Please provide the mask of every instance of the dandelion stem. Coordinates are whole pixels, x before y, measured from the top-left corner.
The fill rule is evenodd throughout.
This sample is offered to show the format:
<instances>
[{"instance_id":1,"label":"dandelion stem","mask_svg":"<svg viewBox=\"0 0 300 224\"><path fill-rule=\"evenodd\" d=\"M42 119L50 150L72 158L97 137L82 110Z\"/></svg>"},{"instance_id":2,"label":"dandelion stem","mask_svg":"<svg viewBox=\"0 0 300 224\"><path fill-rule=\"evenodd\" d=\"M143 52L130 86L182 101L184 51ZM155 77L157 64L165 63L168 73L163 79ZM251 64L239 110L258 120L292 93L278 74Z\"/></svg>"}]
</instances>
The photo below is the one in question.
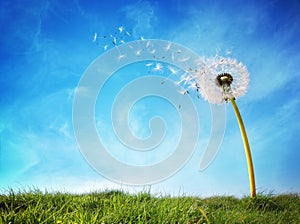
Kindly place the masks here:
<instances>
[{"instance_id":1,"label":"dandelion stem","mask_svg":"<svg viewBox=\"0 0 300 224\"><path fill-rule=\"evenodd\" d=\"M234 98L230 98L230 100L234 109L236 117L238 121L239 126L241 133L244 145L246 156L247 161L249 178L250 184L250 193L251 197L255 197L256 195L256 189L255 182L254 171L251 153L249 144L245 128L238 108Z\"/></svg>"}]
</instances>

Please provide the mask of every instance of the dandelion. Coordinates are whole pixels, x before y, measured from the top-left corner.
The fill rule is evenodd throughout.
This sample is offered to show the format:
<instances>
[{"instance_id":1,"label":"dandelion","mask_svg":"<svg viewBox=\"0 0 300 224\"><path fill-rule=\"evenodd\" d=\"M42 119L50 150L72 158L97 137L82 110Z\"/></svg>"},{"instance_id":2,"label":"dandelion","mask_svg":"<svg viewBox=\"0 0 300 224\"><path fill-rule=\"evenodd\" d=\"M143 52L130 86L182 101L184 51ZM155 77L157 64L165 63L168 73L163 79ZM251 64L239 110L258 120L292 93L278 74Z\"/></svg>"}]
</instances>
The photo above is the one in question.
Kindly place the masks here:
<instances>
[{"instance_id":1,"label":"dandelion","mask_svg":"<svg viewBox=\"0 0 300 224\"><path fill-rule=\"evenodd\" d=\"M249 74L246 68L242 63L238 63L235 59L227 58L223 58L218 56L210 59L206 59L205 63L206 65L203 70L195 74L195 80L201 84L198 88L201 94L205 99L211 103L215 103L219 104L230 101L232 105L237 118L241 133L244 145L246 156L247 161L249 178L250 186L250 191L251 197L255 197L256 195L255 179L253 166L250 148L247 136L243 122L235 100L239 97L245 94L249 81Z\"/></svg>"},{"instance_id":2,"label":"dandelion","mask_svg":"<svg viewBox=\"0 0 300 224\"><path fill-rule=\"evenodd\" d=\"M245 94L246 92L249 81L249 76L248 72L246 68L242 63L238 63L235 59L218 57L213 58L204 60L205 65L202 70L195 74L195 77L201 85L201 93L204 99L214 104L221 104L228 101L232 97L237 98ZM220 84L220 80L217 80L217 76L222 74L230 74L233 81L230 82L230 91L224 91Z\"/></svg>"}]
</instances>

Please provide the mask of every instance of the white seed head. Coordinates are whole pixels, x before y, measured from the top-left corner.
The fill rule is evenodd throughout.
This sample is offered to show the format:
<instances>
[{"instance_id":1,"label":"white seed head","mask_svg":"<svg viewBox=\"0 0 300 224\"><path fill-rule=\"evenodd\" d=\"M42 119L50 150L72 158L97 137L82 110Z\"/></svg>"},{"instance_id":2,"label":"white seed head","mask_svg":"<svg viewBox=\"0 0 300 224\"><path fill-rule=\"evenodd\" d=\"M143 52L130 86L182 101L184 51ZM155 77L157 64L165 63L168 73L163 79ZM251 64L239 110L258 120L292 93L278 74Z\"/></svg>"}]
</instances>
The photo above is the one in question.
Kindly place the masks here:
<instances>
[{"instance_id":1,"label":"white seed head","mask_svg":"<svg viewBox=\"0 0 300 224\"><path fill-rule=\"evenodd\" d=\"M225 101L221 87L217 85L216 80L217 76L223 73L227 73L231 75L233 79L232 83L230 85L232 91L232 95L237 98L245 94L246 92L249 81L249 74L246 67L242 63L238 63L235 59L229 58L218 57L211 58L206 58L204 62L205 65L199 72L195 73L195 80L200 86L199 90L204 99L214 104L220 104L225 102Z\"/></svg>"}]
</instances>

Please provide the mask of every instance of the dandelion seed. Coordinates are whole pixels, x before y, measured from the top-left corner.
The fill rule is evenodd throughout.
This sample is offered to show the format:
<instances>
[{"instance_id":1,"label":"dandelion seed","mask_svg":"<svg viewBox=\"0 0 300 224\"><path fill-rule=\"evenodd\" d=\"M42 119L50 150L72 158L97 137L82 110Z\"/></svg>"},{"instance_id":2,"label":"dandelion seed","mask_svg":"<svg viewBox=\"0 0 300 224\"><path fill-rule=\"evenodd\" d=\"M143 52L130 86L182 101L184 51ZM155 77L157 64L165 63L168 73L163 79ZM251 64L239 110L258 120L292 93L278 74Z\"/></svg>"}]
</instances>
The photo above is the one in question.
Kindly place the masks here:
<instances>
[{"instance_id":1,"label":"dandelion seed","mask_svg":"<svg viewBox=\"0 0 300 224\"><path fill-rule=\"evenodd\" d=\"M226 55L230 55L232 53L229 49L226 53Z\"/></svg>"},{"instance_id":2,"label":"dandelion seed","mask_svg":"<svg viewBox=\"0 0 300 224\"><path fill-rule=\"evenodd\" d=\"M124 40L120 40L120 44L124 44L126 42Z\"/></svg>"},{"instance_id":3,"label":"dandelion seed","mask_svg":"<svg viewBox=\"0 0 300 224\"><path fill-rule=\"evenodd\" d=\"M155 67L155 68L152 69L155 71L162 71L163 65L162 67L161 63L157 63Z\"/></svg>"},{"instance_id":4,"label":"dandelion seed","mask_svg":"<svg viewBox=\"0 0 300 224\"><path fill-rule=\"evenodd\" d=\"M154 49L149 52L152 54L153 54L157 51Z\"/></svg>"},{"instance_id":5,"label":"dandelion seed","mask_svg":"<svg viewBox=\"0 0 300 224\"><path fill-rule=\"evenodd\" d=\"M192 79L192 77L186 74L188 73L186 71L180 78L180 80L175 84L179 85L183 83L183 85L185 85L189 83Z\"/></svg>"},{"instance_id":6,"label":"dandelion seed","mask_svg":"<svg viewBox=\"0 0 300 224\"><path fill-rule=\"evenodd\" d=\"M93 42L96 42L98 34L95 32L93 38Z\"/></svg>"},{"instance_id":7,"label":"dandelion seed","mask_svg":"<svg viewBox=\"0 0 300 224\"><path fill-rule=\"evenodd\" d=\"M144 66L149 67L153 65L153 63L148 63Z\"/></svg>"},{"instance_id":8,"label":"dandelion seed","mask_svg":"<svg viewBox=\"0 0 300 224\"><path fill-rule=\"evenodd\" d=\"M191 80L189 81L189 85L190 84L188 88L194 90L196 90L198 92L199 91L199 87L197 83L195 82L190 81L193 80L192 79L191 77Z\"/></svg>"},{"instance_id":9,"label":"dandelion seed","mask_svg":"<svg viewBox=\"0 0 300 224\"><path fill-rule=\"evenodd\" d=\"M180 62L185 62L189 60L191 58L189 57L185 57L178 60Z\"/></svg>"},{"instance_id":10,"label":"dandelion seed","mask_svg":"<svg viewBox=\"0 0 300 224\"><path fill-rule=\"evenodd\" d=\"M176 75L178 72L179 71L174 68L175 67L170 66L167 68L171 71L171 75Z\"/></svg>"},{"instance_id":11,"label":"dandelion seed","mask_svg":"<svg viewBox=\"0 0 300 224\"><path fill-rule=\"evenodd\" d=\"M108 49L108 45L106 45L102 48L106 51Z\"/></svg>"},{"instance_id":12,"label":"dandelion seed","mask_svg":"<svg viewBox=\"0 0 300 224\"><path fill-rule=\"evenodd\" d=\"M119 26L121 27L118 27L119 32L122 33L124 31L124 27L123 26Z\"/></svg>"},{"instance_id":13,"label":"dandelion seed","mask_svg":"<svg viewBox=\"0 0 300 224\"><path fill-rule=\"evenodd\" d=\"M184 95L189 94L189 91L187 90L183 90L181 91L177 91L181 94Z\"/></svg>"},{"instance_id":14,"label":"dandelion seed","mask_svg":"<svg viewBox=\"0 0 300 224\"><path fill-rule=\"evenodd\" d=\"M125 54L120 54L122 55L119 55L118 59L120 60L127 57L126 56Z\"/></svg>"},{"instance_id":15,"label":"dandelion seed","mask_svg":"<svg viewBox=\"0 0 300 224\"><path fill-rule=\"evenodd\" d=\"M112 42L114 46L117 44L117 40L116 37L113 37L113 41Z\"/></svg>"},{"instance_id":16,"label":"dandelion seed","mask_svg":"<svg viewBox=\"0 0 300 224\"><path fill-rule=\"evenodd\" d=\"M146 46L147 49L150 45L150 41L147 41Z\"/></svg>"},{"instance_id":17,"label":"dandelion seed","mask_svg":"<svg viewBox=\"0 0 300 224\"><path fill-rule=\"evenodd\" d=\"M138 56L141 55L141 51L143 50L138 50L134 53Z\"/></svg>"},{"instance_id":18,"label":"dandelion seed","mask_svg":"<svg viewBox=\"0 0 300 224\"><path fill-rule=\"evenodd\" d=\"M171 43L167 43L169 44L165 47L165 51L169 51L171 47L172 44Z\"/></svg>"},{"instance_id":19,"label":"dandelion seed","mask_svg":"<svg viewBox=\"0 0 300 224\"><path fill-rule=\"evenodd\" d=\"M140 39L143 41L144 39L144 37L142 35Z\"/></svg>"}]
</instances>

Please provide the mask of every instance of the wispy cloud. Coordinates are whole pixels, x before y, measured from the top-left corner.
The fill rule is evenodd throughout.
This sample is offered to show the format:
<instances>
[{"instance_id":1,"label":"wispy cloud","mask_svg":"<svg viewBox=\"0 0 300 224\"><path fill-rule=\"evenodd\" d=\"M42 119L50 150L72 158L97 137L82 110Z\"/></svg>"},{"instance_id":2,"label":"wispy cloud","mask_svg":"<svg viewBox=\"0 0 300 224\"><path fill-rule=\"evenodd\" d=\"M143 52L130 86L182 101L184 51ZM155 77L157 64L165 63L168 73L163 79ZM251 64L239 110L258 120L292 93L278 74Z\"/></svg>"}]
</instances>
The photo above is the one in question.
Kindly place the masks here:
<instances>
[{"instance_id":1,"label":"wispy cloud","mask_svg":"<svg viewBox=\"0 0 300 224\"><path fill-rule=\"evenodd\" d=\"M147 1L142 0L124 7L123 10L125 13L127 18L131 21L133 21L133 29L132 33L134 38L138 39L142 37L141 36L145 35L146 36L151 35L152 31L151 30L154 22L156 18L155 13L155 9L154 5Z\"/></svg>"},{"instance_id":2,"label":"wispy cloud","mask_svg":"<svg viewBox=\"0 0 300 224\"><path fill-rule=\"evenodd\" d=\"M60 133L65 137L70 139L71 137L70 129L69 124L68 122L64 122L59 128L58 130L59 132Z\"/></svg>"}]
</instances>

